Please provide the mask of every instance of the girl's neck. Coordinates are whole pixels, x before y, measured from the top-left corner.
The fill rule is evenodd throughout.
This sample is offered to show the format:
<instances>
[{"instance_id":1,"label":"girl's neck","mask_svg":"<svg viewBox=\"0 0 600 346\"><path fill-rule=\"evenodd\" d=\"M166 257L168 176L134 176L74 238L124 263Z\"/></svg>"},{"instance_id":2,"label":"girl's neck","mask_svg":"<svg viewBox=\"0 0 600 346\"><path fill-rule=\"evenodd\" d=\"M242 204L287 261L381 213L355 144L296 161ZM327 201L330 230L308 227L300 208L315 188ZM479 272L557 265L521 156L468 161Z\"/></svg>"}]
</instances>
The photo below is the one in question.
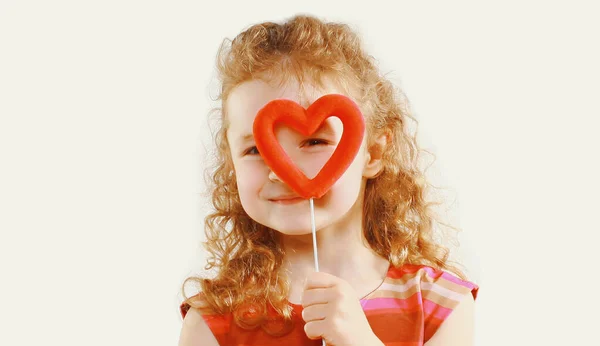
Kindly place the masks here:
<instances>
[{"instance_id":1,"label":"girl's neck","mask_svg":"<svg viewBox=\"0 0 600 346\"><path fill-rule=\"evenodd\" d=\"M361 222L354 222L343 225L345 227L330 227L317 232L319 271L328 273L347 281L357 292L358 298L362 298L380 286L389 268L389 261L379 255L370 248L362 232ZM289 301L298 305L302 292L302 287L304 280L308 274L315 271L315 267L312 240L312 233L304 236L283 237L283 244L286 254L283 268L289 277L291 285Z\"/></svg>"}]
</instances>

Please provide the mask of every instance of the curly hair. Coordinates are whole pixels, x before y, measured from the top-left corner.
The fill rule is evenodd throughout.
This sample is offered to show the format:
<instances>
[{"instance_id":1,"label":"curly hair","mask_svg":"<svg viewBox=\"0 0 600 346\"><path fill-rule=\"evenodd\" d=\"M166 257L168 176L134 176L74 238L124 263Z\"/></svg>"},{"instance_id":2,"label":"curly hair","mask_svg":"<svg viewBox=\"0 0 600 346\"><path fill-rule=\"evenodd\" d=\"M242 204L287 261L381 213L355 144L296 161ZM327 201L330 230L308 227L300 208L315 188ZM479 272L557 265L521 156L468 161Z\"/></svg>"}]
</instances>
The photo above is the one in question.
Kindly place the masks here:
<instances>
[{"instance_id":1,"label":"curly hair","mask_svg":"<svg viewBox=\"0 0 600 346\"><path fill-rule=\"evenodd\" d=\"M219 97L222 108L216 108L220 125L215 136L216 149L214 166L208 167L205 176L214 211L205 218L206 238L205 247L209 255L205 269L218 269L215 278L188 277L183 284L184 305L212 314L232 313L238 326L249 329L260 326L272 335L285 331L269 329L268 310L273 311L286 322L291 321L291 308L287 302L289 283L281 269L285 253L278 232L254 221L244 211L238 193L233 164L227 138L228 121L226 101L234 88L244 82L255 79L278 80L283 83L294 78L302 84L306 80L320 85L326 76L335 76L344 88L356 90L354 97L365 115L367 140L369 147L378 135L387 134L389 142L381 156L385 166L377 176L368 180L365 189L363 213L363 232L372 249L396 267L406 264L422 264L450 271L465 279L465 275L449 259L449 250L436 240L433 224L437 219L432 209L437 203L427 201L427 189L432 186L426 182L425 173L419 167L420 151L415 134L411 136L407 121L417 122L410 113L407 99L402 91L380 74L373 58L364 51L360 38L347 24L327 22L309 15L297 15L282 23L268 22L252 25L232 40L224 39L217 56L217 64L221 88ZM201 293L187 298L184 288L189 281L197 283Z\"/></svg>"}]
</instances>

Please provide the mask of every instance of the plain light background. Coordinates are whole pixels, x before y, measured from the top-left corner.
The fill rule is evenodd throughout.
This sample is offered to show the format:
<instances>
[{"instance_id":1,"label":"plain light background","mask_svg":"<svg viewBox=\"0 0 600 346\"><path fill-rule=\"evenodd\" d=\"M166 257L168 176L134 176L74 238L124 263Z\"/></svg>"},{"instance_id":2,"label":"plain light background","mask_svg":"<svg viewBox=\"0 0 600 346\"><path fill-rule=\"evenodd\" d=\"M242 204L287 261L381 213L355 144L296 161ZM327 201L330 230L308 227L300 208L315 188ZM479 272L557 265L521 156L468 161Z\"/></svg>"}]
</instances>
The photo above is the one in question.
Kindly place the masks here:
<instances>
[{"instance_id":1,"label":"plain light background","mask_svg":"<svg viewBox=\"0 0 600 346\"><path fill-rule=\"evenodd\" d=\"M0 1L0 345L175 345L182 325L178 310L184 278L203 270L202 225L207 200L201 200L204 146L211 146L206 117L217 91L213 62L220 43L259 21L279 21L298 13L310 13L329 20L341 20L356 28L388 77L406 92L419 125L421 145L438 157L430 171L432 181L449 189L453 222L463 230L459 255L481 288L477 304L477 345L539 345L594 344L597 315L597 233L598 181L599 69L597 5L590 1L431 2L375 1L232 2L168 1Z\"/></svg>"}]
</instances>

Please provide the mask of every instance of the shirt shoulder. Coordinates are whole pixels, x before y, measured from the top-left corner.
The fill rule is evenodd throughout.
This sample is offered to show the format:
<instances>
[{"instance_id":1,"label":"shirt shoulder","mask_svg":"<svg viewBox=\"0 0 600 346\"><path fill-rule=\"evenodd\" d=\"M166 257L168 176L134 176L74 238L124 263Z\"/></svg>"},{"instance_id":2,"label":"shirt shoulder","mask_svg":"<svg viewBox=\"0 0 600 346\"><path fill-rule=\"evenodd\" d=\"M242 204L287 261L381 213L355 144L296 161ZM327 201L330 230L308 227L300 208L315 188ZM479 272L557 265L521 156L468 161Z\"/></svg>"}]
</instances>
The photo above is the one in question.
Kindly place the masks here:
<instances>
[{"instance_id":1,"label":"shirt shoulder","mask_svg":"<svg viewBox=\"0 0 600 346\"><path fill-rule=\"evenodd\" d=\"M476 300L479 287L476 283L462 279L455 274L448 271L436 269L425 265L416 265L408 264L401 267L391 267L387 275L386 283L394 285L405 285L418 284L418 290L424 296L431 297L433 300L436 294L441 298L446 298L443 300L456 300L460 301L464 295L471 294Z\"/></svg>"},{"instance_id":2,"label":"shirt shoulder","mask_svg":"<svg viewBox=\"0 0 600 346\"><path fill-rule=\"evenodd\" d=\"M232 314L222 314L208 313L201 310L201 315L204 321L219 343L223 345L228 343L227 337L230 331L231 325L233 319ZM192 306L188 302L191 300L200 299L202 294L198 294L185 301L180 304L179 309L180 315L183 320Z\"/></svg>"},{"instance_id":3,"label":"shirt shoulder","mask_svg":"<svg viewBox=\"0 0 600 346\"><path fill-rule=\"evenodd\" d=\"M423 341L425 342L431 338L443 323L467 296L475 301L479 290L479 286L473 282L465 280L450 272L422 265L406 265L400 268L393 268L388 275L388 279L393 283L404 285L413 286L414 293L418 293L419 297L418 301L423 315Z\"/></svg>"},{"instance_id":4,"label":"shirt shoulder","mask_svg":"<svg viewBox=\"0 0 600 346\"><path fill-rule=\"evenodd\" d=\"M461 279L455 274L423 265L414 265L409 264L399 267L391 266L382 284L377 290L361 301L362 306L375 334L386 344L391 344L395 342L403 342L407 345L422 345L434 335L444 320L446 320L463 299L471 295L475 298L478 291L478 286L471 282Z\"/></svg>"}]
</instances>

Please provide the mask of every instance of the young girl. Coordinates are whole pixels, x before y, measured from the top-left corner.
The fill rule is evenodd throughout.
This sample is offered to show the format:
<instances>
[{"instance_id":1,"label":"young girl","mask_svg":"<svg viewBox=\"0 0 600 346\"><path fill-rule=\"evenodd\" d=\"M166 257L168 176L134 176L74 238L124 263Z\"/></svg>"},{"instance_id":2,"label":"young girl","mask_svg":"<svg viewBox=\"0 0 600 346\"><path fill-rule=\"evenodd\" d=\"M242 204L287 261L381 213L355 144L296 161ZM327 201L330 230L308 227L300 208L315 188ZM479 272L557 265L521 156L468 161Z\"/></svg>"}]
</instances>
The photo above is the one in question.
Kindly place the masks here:
<instances>
[{"instance_id":1,"label":"young girl","mask_svg":"<svg viewBox=\"0 0 600 346\"><path fill-rule=\"evenodd\" d=\"M324 22L311 16L299 15L282 24L268 22L252 26L220 50L218 65L222 87L221 127L216 137L218 163L210 184L215 211L206 218L207 251L210 255L207 269L218 268L215 278L187 278L200 285L200 293L185 299L180 308L184 320L179 345L321 345L323 339L327 345L472 345L474 300L479 287L467 281L461 271L449 263L447 249L434 241L432 204L425 200L426 184L423 173L418 167L419 150L415 138L408 134L407 121L412 118L401 95L379 72L370 56L363 51L359 38L347 25ZM320 97L329 94L341 94L355 101L364 116L366 127L361 149L348 169L323 197L313 200L320 271L315 272L309 201L300 197L265 164L253 141L253 125L257 112L267 103L276 99L290 99L306 108ZM276 130L276 139L298 167L310 178L315 176L331 156L342 135L343 125L337 117L329 117L317 132L308 138L284 126Z\"/></svg>"}]
</instances>

